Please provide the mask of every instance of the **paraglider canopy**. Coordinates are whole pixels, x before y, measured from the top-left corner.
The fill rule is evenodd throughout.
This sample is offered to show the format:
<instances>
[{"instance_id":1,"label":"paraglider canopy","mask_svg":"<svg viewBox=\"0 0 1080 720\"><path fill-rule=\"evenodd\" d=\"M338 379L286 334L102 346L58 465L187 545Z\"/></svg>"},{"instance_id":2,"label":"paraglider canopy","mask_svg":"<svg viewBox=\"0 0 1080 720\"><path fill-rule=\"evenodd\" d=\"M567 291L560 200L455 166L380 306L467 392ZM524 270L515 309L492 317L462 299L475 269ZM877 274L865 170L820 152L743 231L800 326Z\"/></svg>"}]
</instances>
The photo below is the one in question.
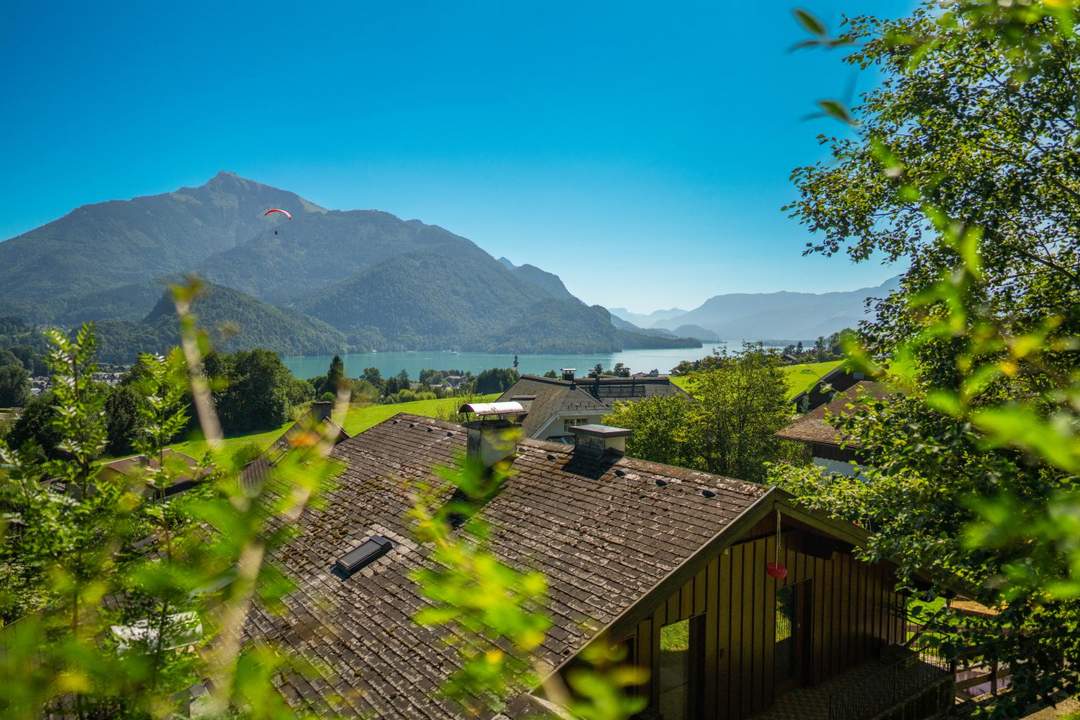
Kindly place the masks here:
<instances>
[{"instance_id":1,"label":"paraglider canopy","mask_svg":"<svg viewBox=\"0 0 1080 720\"><path fill-rule=\"evenodd\" d=\"M268 216L274 213L279 213L283 215L289 220L293 219L291 213L286 210L279 208L270 208L264 212L264 216Z\"/></svg>"}]
</instances>

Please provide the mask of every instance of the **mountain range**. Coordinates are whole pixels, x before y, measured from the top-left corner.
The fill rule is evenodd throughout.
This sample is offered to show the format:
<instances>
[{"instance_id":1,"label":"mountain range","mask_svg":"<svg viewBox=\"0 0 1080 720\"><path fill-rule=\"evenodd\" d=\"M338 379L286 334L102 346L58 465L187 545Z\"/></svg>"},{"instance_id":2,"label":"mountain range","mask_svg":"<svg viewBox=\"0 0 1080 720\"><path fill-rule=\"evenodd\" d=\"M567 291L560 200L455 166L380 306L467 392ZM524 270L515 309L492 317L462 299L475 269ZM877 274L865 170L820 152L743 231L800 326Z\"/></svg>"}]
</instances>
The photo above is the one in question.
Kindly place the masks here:
<instances>
[{"instance_id":1,"label":"mountain range","mask_svg":"<svg viewBox=\"0 0 1080 720\"><path fill-rule=\"evenodd\" d=\"M557 276L536 267L497 260L469 240L436 226L374 210L329 211L293 193L223 172L201 186L155 195L83 206L56 220L0 244L0 316L14 316L36 324L73 325L89 319L98 322L104 357L116 361L130 360L138 350L156 350L175 341L174 323L164 287L184 274L195 273L211 283L194 308L226 350L262 346L287 354L318 354L350 350L451 349L515 353L546 352L608 352L639 347L699 347L696 340L615 323L606 308L586 305L571 294ZM287 210L293 219L263 215L270 206Z\"/></svg>"},{"instance_id":2,"label":"mountain range","mask_svg":"<svg viewBox=\"0 0 1080 720\"><path fill-rule=\"evenodd\" d=\"M846 291L817 294L785 291L770 293L733 293L713 296L693 310L659 310L649 314L636 314L621 308L612 308L612 314L648 330L668 330L674 335L696 338L707 342L719 339L730 342L762 340L780 342L807 341L858 325L860 321L872 318L873 310L867 306L867 300L884 298L899 286L899 275L877 286Z\"/></svg>"}]
</instances>

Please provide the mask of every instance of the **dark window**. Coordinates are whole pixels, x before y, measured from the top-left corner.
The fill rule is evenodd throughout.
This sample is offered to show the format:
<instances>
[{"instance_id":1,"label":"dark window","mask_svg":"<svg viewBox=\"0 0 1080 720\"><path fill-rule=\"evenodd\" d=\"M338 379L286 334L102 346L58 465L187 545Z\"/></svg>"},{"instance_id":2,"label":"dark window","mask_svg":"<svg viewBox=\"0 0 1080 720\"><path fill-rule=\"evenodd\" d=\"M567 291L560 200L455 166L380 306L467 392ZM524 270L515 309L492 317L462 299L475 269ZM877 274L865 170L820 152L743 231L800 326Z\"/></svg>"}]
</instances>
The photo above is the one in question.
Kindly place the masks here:
<instances>
[{"instance_id":1,"label":"dark window","mask_svg":"<svg viewBox=\"0 0 1080 720\"><path fill-rule=\"evenodd\" d=\"M347 578L391 550L393 546L392 542L383 536L373 536L358 547L338 559L334 565L334 574L343 579Z\"/></svg>"}]
</instances>

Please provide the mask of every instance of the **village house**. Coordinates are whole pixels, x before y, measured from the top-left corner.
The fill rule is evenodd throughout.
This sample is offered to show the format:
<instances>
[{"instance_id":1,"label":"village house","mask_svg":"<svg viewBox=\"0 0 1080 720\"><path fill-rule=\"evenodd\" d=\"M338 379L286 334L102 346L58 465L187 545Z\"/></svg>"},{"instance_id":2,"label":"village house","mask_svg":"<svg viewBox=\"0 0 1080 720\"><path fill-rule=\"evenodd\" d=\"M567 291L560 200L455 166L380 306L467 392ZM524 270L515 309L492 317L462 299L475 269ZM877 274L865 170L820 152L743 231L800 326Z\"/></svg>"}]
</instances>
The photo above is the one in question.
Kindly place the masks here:
<instances>
[{"instance_id":1,"label":"village house","mask_svg":"<svg viewBox=\"0 0 1080 720\"><path fill-rule=\"evenodd\" d=\"M881 399L886 396L886 388L880 383L868 380L860 373L854 373L838 368L824 376L808 390L798 395L793 401L797 410L802 414L791 423L776 433L778 438L800 442L807 446L814 464L822 467L828 472L851 476L855 474L860 460L858 442L846 436L830 422L830 418L857 411L860 404L867 400Z\"/></svg>"},{"instance_id":2,"label":"village house","mask_svg":"<svg viewBox=\"0 0 1080 720\"><path fill-rule=\"evenodd\" d=\"M520 403L463 407L485 416L464 426L402 413L336 445L331 454L344 468L321 507L306 510L296 524L296 537L276 552L274 559L295 585L280 615L256 608L247 635L268 640L312 662L316 675L283 674L275 685L290 704L313 708L317 714L410 719L463 717L462 710L437 692L459 661L445 631L416 624L411 617L428 604L410 575L431 563L431 549L415 540L406 514L412 503L411 482L440 483L432 468L450 465L468 451L487 465L509 459L512 475L478 513L490 527L490 548L502 561L517 568L542 571L548 579L551 626L537 658L558 673L567 670L589 644L601 640L625 646L628 661L649 670L649 682L639 690L648 704L643 719L796 718L803 720L858 720L931 717L951 702L954 680L943 663L908 646L905 595L896 588L892 564L860 562L852 551L866 539L860 528L802 509L778 489L624 456L627 430L590 424L572 427L574 446L525 438L502 450L489 433L502 433L522 416ZM536 688L523 688L497 717L559 717L559 709ZM455 489L443 481L442 491L448 499Z\"/></svg>"},{"instance_id":3,"label":"village house","mask_svg":"<svg viewBox=\"0 0 1080 720\"><path fill-rule=\"evenodd\" d=\"M689 396L666 376L649 374L626 377L594 377L576 378L574 369L563 369L560 379L533 375L523 375L516 383L501 394L497 402L520 401L528 412L523 424L523 432L530 438L573 443L572 427L579 425L600 423L618 401L632 401L659 396Z\"/></svg>"}]
</instances>

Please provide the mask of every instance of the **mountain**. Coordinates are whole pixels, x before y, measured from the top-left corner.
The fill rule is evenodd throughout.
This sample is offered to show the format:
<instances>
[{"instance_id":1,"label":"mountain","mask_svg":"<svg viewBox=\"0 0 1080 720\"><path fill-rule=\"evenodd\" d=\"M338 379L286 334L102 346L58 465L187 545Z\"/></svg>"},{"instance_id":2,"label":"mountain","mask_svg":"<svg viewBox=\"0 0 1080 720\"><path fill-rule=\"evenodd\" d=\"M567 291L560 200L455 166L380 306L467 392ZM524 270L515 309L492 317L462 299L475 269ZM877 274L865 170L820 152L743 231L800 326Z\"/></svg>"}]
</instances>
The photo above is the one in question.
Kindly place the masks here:
<instances>
[{"instance_id":1,"label":"mountain","mask_svg":"<svg viewBox=\"0 0 1080 720\"><path fill-rule=\"evenodd\" d=\"M633 324L640 328L649 328L656 327L663 322L676 318L686 313L686 311L678 308L656 310L648 314L633 313L625 308L609 308L609 312L614 316Z\"/></svg>"},{"instance_id":2,"label":"mountain","mask_svg":"<svg viewBox=\"0 0 1080 720\"><path fill-rule=\"evenodd\" d=\"M690 324L683 324L674 329L674 334L678 336L694 338L703 342L716 342L720 340L719 336L714 332L698 325Z\"/></svg>"},{"instance_id":3,"label":"mountain","mask_svg":"<svg viewBox=\"0 0 1080 720\"><path fill-rule=\"evenodd\" d=\"M817 294L793 292L750 294L743 293L718 295L711 298L697 308L677 317L659 322L658 326L674 330L687 325L696 325L713 332L721 339L729 341L750 340L811 340L856 325L870 316L866 309L866 301L871 298L883 298L898 287L899 276L888 280L879 286L862 288L851 291Z\"/></svg>"},{"instance_id":4,"label":"mountain","mask_svg":"<svg viewBox=\"0 0 1080 720\"><path fill-rule=\"evenodd\" d=\"M575 299L557 275L550 273L530 264L516 266L505 257L500 257L499 262L521 280L537 288L553 298L558 299Z\"/></svg>"},{"instance_id":5,"label":"mountain","mask_svg":"<svg viewBox=\"0 0 1080 720\"><path fill-rule=\"evenodd\" d=\"M558 277L537 267L496 260L469 240L437 226L375 210L326 210L295 194L222 172L203 185L162 194L84 206L53 222L0 244L0 312L33 322L70 326L86 320L97 321L111 356L129 356L136 350L159 350L174 339L169 309L159 301L167 283L194 271L214 284L203 303L202 318L212 323L226 322L240 326L239 334L219 338L224 349L262 345L286 354L331 352L346 349L457 349L523 352L606 352L624 347L681 347L690 340L614 326L606 310L587 306L572 295ZM263 216L269 206L292 212L292 219Z\"/></svg>"},{"instance_id":6,"label":"mountain","mask_svg":"<svg viewBox=\"0 0 1080 720\"><path fill-rule=\"evenodd\" d=\"M270 348L287 355L343 353L347 345L343 334L322 322L293 311L277 308L233 289L207 284L192 306L201 326L208 329L214 348L227 352L257 348ZM163 293L149 314L140 321L106 320L96 322L100 357L105 362L132 363L140 352L163 352L179 343L178 324L170 293Z\"/></svg>"},{"instance_id":7,"label":"mountain","mask_svg":"<svg viewBox=\"0 0 1080 720\"><path fill-rule=\"evenodd\" d=\"M85 300L125 286L144 288L158 277L191 271L206 257L234 246L281 220L264 218L262 214L267 207L282 207L297 216L323 213L323 209L291 193L222 172L201 186L124 201L109 201L80 207L57 220L0 243L0 314L16 315L34 322L52 322L78 311ZM146 305L136 308L143 314L153 307L155 296L142 292L137 299Z\"/></svg>"}]
</instances>

